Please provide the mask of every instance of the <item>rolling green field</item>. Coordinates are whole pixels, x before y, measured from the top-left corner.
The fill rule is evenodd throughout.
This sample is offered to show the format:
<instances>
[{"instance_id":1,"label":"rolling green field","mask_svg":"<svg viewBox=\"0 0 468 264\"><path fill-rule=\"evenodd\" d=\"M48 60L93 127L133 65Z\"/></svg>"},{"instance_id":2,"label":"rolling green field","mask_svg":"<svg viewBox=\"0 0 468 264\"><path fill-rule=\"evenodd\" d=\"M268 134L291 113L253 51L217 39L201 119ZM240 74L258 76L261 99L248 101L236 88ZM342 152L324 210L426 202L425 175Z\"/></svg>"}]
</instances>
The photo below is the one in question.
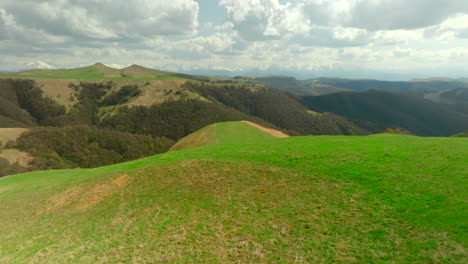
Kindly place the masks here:
<instances>
[{"instance_id":1,"label":"rolling green field","mask_svg":"<svg viewBox=\"0 0 468 264\"><path fill-rule=\"evenodd\" d=\"M424 138L402 135L381 134L369 136L318 136L275 138L243 123L226 121L197 132L208 137L207 144L190 144L190 137L179 150L130 162L100 168L38 172L0 178L0 263L466 263L466 253L468 150L468 140L464 138Z\"/></svg>"},{"instance_id":2,"label":"rolling green field","mask_svg":"<svg viewBox=\"0 0 468 264\"><path fill-rule=\"evenodd\" d=\"M101 63L97 63L86 67L67 69L32 69L14 74L0 74L0 78L20 78L45 79L66 79L89 80L128 80L137 81L154 80L177 79L188 79L204 81L215 80L223 80L223 78L191 75L157 70L137 65L132 65L122 69L112 68Z\"/></svg>"},{"instance_id":3,"label":"rolling green field","mask_svg":"<svg viewBox=\"0 0 468 264\"><path fill-rule=\"evenodd\" d=\"M72 69L41 70L33 70L27 71L17 74L0 74L0 78L6 78L10 77L21 78L36 78L59 79L70 79L93 80L123 80L127 79L138 80L149 80L172 79L185 79L180 77L167 75L158 76L136 77L126 77L121 75L119 69L113 69L117 71L115 71L104 69L98 67L92 66L87 67Z\"/></svg>"}]
</instances>

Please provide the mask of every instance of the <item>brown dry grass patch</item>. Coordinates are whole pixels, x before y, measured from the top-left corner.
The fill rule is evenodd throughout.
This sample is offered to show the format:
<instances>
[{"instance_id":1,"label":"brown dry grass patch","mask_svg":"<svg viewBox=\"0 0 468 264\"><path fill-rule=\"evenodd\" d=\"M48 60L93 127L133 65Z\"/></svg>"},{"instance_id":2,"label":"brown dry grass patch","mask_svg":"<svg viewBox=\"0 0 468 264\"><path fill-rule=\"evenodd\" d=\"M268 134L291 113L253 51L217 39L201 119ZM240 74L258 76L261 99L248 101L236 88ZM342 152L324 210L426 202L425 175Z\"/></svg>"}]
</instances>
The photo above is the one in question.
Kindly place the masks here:
<instances>
[{"instance_id":1,"label":"brown dry grass patch","mask_svg":"<svg viewBox=\"0 0 468 264\"><path fill-rule=\"evenodd\" d=\"M262 126L257 124L250 121L241 121L241 122L252 126L275 137L280 138L284 138L289 137L288 135L280 131L274 129L268 128Z\"/></svg>"},{"instance_id":2,"label":"brown dry grass patch","mask_svg":"<svg viewBox=\"0 0 468 264\"><path fill-rule=\"evenodd\" d=\"M147 81L148 85L140 86L141 91L142 89L142 94L130 102L129 105L134 106L150 106L154 104L160 104L170 99L176 100L181 96L175 93L181 94L186 90L182 86L187 80L170 79L165 80L157 80Z\"/></svg>"},{"instance_id":3,"label":"brown dry grass patch","mask_svg":"<svg viewBox=\"0 0 468 264\"><path fill-rule=\"evenodd\" d=\"M93 207L108 197L118 192L128 185L130 181L128 175L124 174L113 179L90 187L85 184L78 186L72 187L49 198L45 207L36 212L40 215L58 210L72 204L74 210L86 210Z\"/></svg>"},{"instance_id":4,"label":"brown dry grass patch","mask_svg":"<svg viewBox=\"0 0 468 264\"><path fill-rule=\"evenodd\" d=\"M83 194L83 198L79 200L75 207L76 210L85 210L95 206L97 204L106 198L119 191L127 185L130 181L127 175L124 174L108 182L100 184L95 185L92 189Z\"/></svg>"},{"instance_id":5,"label":"brown dry grass patch","mask_svg":"<svg viewBox=\"0 0 468 264\"><path fill-rule=\"evenodd\" d=\"M29 164L33 159L33 158L29 153L18 151L20 150L14 149L3 149L5 150L0 150L0 158L4 158L5 159L11 164L17 163L18 165L23 167L27 167Z\"/></svg>"},{"instance_id":6,"label":"brown dry grass patch","mask_svg":"<svg viewBox=\"0 0 468 264\"><path fill-rule=\"evenodd\" d=\"M23 128L0 128L0 147L4 147L9 141L13 141L16 142L16 141L20 136L20 135L26 131L29 131L29 129Z\"/></svg>"},{"instance_id":7,"label":"brown dry grass patch","mask_svg":"<svg viewBox=\"0 0 468 264\"><path fill-rule=\"evenodd\" d=\"M74 93L73 89L69 87L70 83L78 84L78 81L73 79L42 79L34 79L38 86L40 86L45 95L53 99L53 100L69 109L77 102L74 97ZM73 98L73 100L70 99Z\"/></svg>"}]
</instances>

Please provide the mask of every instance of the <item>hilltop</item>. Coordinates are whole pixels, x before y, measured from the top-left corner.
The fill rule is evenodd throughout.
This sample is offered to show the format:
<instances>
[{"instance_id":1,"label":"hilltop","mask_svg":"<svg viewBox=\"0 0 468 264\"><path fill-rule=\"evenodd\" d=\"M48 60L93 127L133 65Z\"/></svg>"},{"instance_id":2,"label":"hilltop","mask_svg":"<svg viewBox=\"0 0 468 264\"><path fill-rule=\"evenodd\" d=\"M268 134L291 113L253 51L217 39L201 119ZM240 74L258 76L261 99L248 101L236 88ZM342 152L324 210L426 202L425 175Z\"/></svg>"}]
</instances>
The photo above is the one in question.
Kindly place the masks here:
<instances>
[{"instance_id":1,"label":"hilltop","mask_svg":"<svg viewBox=\"0 0 468 264\"><path fill-rule=\"evenodd\" d=\"M212 144L202 144L195 148L174 151L134 161L98 168L38 172L0 178L0 241L0 262L17 263L112 263L127 262L210 263L289 263L297 261L317 263L370 263L383 262L406 263L463 263L466 258L465 218L466 206L466 181L468 141L462 138L422 138L411 136L385 134L359 137L327 136L276 138L244 123L219 123L208 128Z\"/></svg>"},{"instance_id":2,"label":"hilltop","mask_svg":"<svg viewBox=\"0 0 468 264\"><path fill-rule=\"evenodd\" d=\"M222 80L222 78L209 77L177 73L157 70L148 68L134 64L122 69L118 69L107 66L101 63L95 63L95 64L81 68L69 69L32 69L20 72L14 75L9 75L9 77L47 78L60 79L100 80L104 79L117 80L127 79L144 80L167 79L182 79L205 80L205 81L212 80Z\"/></svg>"},{"instance_id":3,"label":"hilltop","mask_svg":"<svg viewBox=\"0 0 468 264\"><path fill-rule=\"evenodd\" d=\"M212 124L197 131L181 139L172 147L170 151L175 151L217 144L242 144L248 142L255 142L267 139L288 137L289 136L280 131L262 126L258 124L248 121L242 121L238 122L228 122Z\"/></svg>"}]
</instances>

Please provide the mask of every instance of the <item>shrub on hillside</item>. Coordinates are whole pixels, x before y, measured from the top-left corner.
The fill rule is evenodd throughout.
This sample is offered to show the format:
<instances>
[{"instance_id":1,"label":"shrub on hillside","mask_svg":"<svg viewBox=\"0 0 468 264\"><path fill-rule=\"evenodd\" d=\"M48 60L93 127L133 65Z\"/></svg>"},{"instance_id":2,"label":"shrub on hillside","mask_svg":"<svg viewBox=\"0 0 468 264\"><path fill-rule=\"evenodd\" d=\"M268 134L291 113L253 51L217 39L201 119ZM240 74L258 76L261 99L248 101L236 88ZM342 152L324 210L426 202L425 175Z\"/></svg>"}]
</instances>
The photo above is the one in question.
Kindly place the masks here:
<instances>
[{"instance_id":1,"label":"shrub on hillside","mask_svg":"<svg viewBox=\"0 0 468 264\"><path fill-rule=\"evenodd\" d=\"M26 110L37 122L41 124L52 118L65 114L65 107L60 105L52 99L43 95L43 91L39 88L33 80L28 80L10 79L12 80L7 80L15 92L16 98L11 97L9 102L13 106L17 103L21 108ZM22 117L19 121L27 122L28 117ZM16 119L16 116L3 113L3 115L11 117ZM20 111L16 110L21 117L25 114ZM9 107L9 109L14 109L14 107Z\"/></svg>"},{"instance_id":2,"label":"shrub on hillside","mask_svg":"<svg viewBox=\"0 0 468 264\"><path fill-rule=\"evenodd\" d=\"M73 127L55 128L50 127L40 128L34 128L28 133L23 134L17 141L17 147L23 151L29 152L34 158L32 165L41 169L50 169L80 167L94 167L117 163L140 158L147 156L165 152L172 146L174 142L166 138L137 135L104 129L100 129L84 126L77 126Z\"/></svg>"},{"instance_id":3,"label":"shrub on hillside","mask_svg":"<svg viewBox=\"0 0 468 264\"><path fill-rule=\"evenodd\" d=\"M398 128L388 128L384 131L387 133L392 134L399 134L414 135L409 131L405 129L401 128L396 127Z\"/></svg>"},{"instance_id":4,"label":"shrub on hillside","mask_svg":"<svg viewBox=\"0 0 468 264\"><path fill-rule=\"evenodd\" d=\"M116 105L125 103L130 99L133 97L138 96L141 92L137 85L127 85L122 87L118 90L119 91L114 92L103 98L100 104L100 105L107 106Z\"/></svg>"}]
</instances>

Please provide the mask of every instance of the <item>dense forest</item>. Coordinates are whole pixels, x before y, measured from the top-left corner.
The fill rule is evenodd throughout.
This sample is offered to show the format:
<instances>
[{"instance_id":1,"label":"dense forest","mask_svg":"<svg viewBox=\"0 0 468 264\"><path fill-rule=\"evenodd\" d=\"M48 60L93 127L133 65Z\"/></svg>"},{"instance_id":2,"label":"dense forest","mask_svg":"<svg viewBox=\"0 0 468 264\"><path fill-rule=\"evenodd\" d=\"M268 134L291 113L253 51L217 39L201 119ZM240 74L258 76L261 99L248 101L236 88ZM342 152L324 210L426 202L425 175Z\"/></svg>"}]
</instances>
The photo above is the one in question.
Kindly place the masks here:
<instances>
[{"instance_id":1,"label":"dense forest","mask_svg":"<svg viewBox=\"0 0 468 264\"><path fill-rule=\"evenodd\" d=\"M182 100L178 101L170 101L149 107L140 106L119 108L115 114L104 118L99 122L99 126L137 134L151 135L156 136L163 136L175 140L177 140L199 129L216 122L229 121L248 120L269 126L273 126L264 121L248 115L230 107L216 103L198 100Z\"/></svg>"},{"instance_id":2,"label":"dense forest","mask_svg":"<svg viewBox=\"0 0 468 264\"><path fill-rule=\"evenodd\" d=\"M57 103L52 99L43 95L43 91L31 80L3 79L0 82L0 127L31 127L39 124L43 124L49 122L49 120L65 114L65 108Z\"/></svg>"},{"instance_id":3,"label":"dense forest","mask_svg":"<svg viewBox=\"0 0 468 264\"><path fill-rule=\"evenodd\" d=\"M57 169L82 167L86 168L102 166L136 159L164 152L168 150L174 143L172 140L161 137L152 137L84 126L62 127L64 128L44 127L37 127L21 135L17 141L15 148L28 153L34 158L29 168L22 168L16 164L9 166L3 163L3 169L4 173L13 171L19 172L31 170ZM5 163L4 160L0 162Z\"/></svg>"}]
</instances>

